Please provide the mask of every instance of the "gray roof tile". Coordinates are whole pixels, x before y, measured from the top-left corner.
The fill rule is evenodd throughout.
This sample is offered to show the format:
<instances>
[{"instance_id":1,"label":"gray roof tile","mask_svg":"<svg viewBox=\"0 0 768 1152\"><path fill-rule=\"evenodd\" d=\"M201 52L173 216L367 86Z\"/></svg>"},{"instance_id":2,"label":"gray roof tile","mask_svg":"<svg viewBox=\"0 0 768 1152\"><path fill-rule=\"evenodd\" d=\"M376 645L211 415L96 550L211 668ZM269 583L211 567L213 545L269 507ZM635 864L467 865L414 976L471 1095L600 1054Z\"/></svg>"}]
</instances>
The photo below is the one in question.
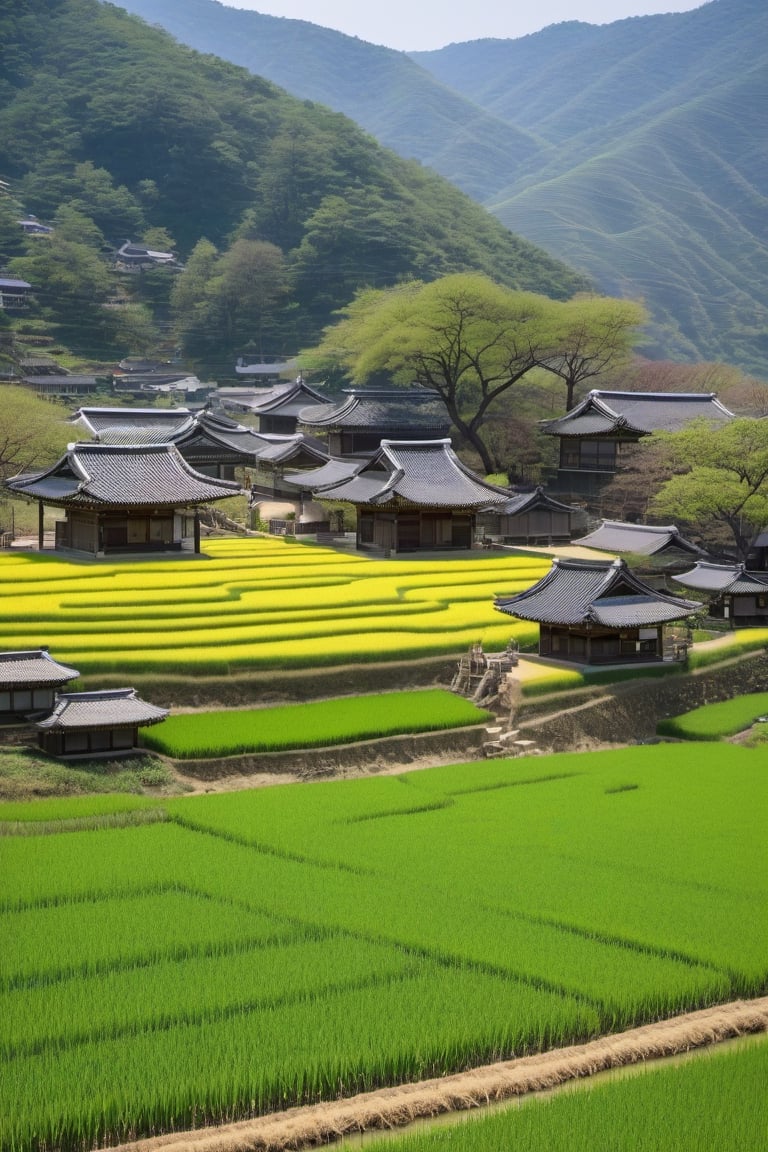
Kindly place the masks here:
<instances>
[{"instance_id":1,"label":"gray roof tile","mask_svg":"<svg viewBox=\"0 0 768 1152\"><path fill-rule=\"evenodd\" d=\"M59 694L55 708L50 716L37 723L36 727L41 730L80 729L146 726L160 722L168 716L168 710L148 703L140 699L133 688L77 693Z\"/></svg>"},{"instance_id":2,"label":"gray roof tile","mask_svg":"<svg viewBox=\"0 0 768 1152\"><path fill-rule=\"evenodd\" d=\"M592 436L623 432L643 434L659 431L678 431L695 419L704 419L717 423L727 422L734 418L732 413L721 404L714 393L640 393L592 390L585 399L564 416L543 425L543 430L550 435L565 436Z\"/></svg>"},{"instance_id":3,"label":"gray roof tile","mask_svg":"<svg viewBox=\"0 0 768 1152\"><path fill-rule=\"evenodd\" d=\"M236 494L241 490L237 483L204 476L193 469L173 444L126 446L89 443L70 445L67 454L45 473L33 476L18 476L4 482L11 491L65 506L103 507L110 506L192 505Z\"/></svg>"},{"instance_id":4,"label":"gray roof tile","mask_svg":"<svg viewBox=\"0 0 768 1152\"><path fill-rule=\"evenodd\" d=\"M683 586L698 590L723 594L768 594L768 572L750 573L741 564L729 565L720 565L708 562L700 561L688 572L672 578Z\"/></svg>"},{"instance_id":5,"label":"gray roof tile","mask_svg":"<svg viewBox=\"0 0 768 1152\"><path fill-rule=\"evenodd\" d=\"M7 687L14 685L29 685L44 684L49 685L62 684L80 676L79 672L54 660L45 649L25 650L0 652L0 684Z\"/></svg>"},{"instance_id":6,"label":"gray roof tile","mask_svg":"<svg viewBox=\"0 0 768 1152\"><path fill-rule=\"evenodd\" d=\"M444 405L438 394L424 389L363 389L347 392L343 399L320 405L304 407L299 414L300 423L311 427L380 430L383 437L392 432L414 433L414 438L423 438L427 432L439 437L447 435L451 422Z\"/></svg>"},{"instance_id":7,"label":"gray roof tile","mask_svg":"<svg viewBox=\"0 0 768 1152\"><path fill-rule=\"evenodd\" d=\"M631 627L671 621L690 615L701 608L699 604L655 591L633 574L623 560L609 561L584 561L555 559L549 573L528 590L512 597L499 597L494 604L499 611L524 619L548 624L581 625L592 622L609 627Z\"/></svg>"},{"instance_id":8,"label":"gray roof tile","mask_svg":"<svg viewBox=\"0 0 768 1152\"><path fill-rule=\"evenodd\" d=\"M692 554L704 555L702 549L681 537L675 525L657 526L634 524L623 522L604 520L600 526L592 532L581 538L574 540L573 544L605 551L632 553L640 555L653 555L674 549Z\"/></svg>"},{"instance_id":9,"label":"gray roof tile","mask_svg":"<svg viewBox=\"0 0 768 1152\"><path fill-rule=\"evenodd\" d=\"M479 509L503 504L509 499L509 491L487 483L465 466L454 453L449 439L414 441L397 441L384 439L376 455L348 480L317 492L322 498L347 500L353 503L377 506L403 503L419 507Z\"/></svg>"}]
</instances>

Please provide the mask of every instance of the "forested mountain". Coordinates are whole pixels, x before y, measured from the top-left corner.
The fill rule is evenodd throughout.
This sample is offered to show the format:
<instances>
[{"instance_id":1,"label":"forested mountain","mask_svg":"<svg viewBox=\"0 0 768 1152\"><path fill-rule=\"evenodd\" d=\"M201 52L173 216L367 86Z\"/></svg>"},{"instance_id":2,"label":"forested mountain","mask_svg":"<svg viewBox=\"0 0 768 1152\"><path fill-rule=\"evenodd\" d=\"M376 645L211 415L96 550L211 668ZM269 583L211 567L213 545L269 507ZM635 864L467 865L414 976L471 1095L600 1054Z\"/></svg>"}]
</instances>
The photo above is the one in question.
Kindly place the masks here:
<instances>
[{"instance_id":1,"label":"forested mountain","mask_svg":"<svg viewBox=\"0 0 768 1152\"><path fill-rule=\"evenodd\" d=\"M178 307L201 339L223 324L233 345L244 338L241 287L244 256L257 272L263 268L271 296L261 333L272 351L290 351L315 338L320 328L360 285L384 286L406 276L433 277L456 270L478 269L505 283L563 297L584 286L584 279L509 232L480 207L435 174L390 153L343 116L289 96L264 79L215 58L196 53L119 8L89 0L0 0L0 177L9 184L15 203L56 225L52 237L31 240L21 256L12 207L0 197L0 257L44 292L43 281L57 269L56 292L49 285L51 309L68 293L65 271L73 273L80 257L93 272L92 287L78 303L86 312L105 285L96 274L97 254L129 238L149 237L154 248L172 246L199 277L187 276L187 294ZM145 279L153 308L167 306L169 291L163 268ZM208 311L199 307L204 289L219 293ZM126 290L135 293L139 278L134 277Z\"/></svg>"},{"instance_id":2,"label":"forested mountain","mask_svg":"<svg viewBox=\"0 0 768 1152\"><path fill-rule=\"evenodd\" d=\"M522 161L548 148L531 134L516 127L508 118L496 118L451 88L449 78L442 82L404 53L377 46L306 21L275 17L225 6L217 0L120 0L122 7L170 31L179 41L199 50L214 53L276 83L300 98L320 102L351 117L382 143L406 157L415 158L439 172L480 202L515 180Z\"/></svg>"},{"instance_id":3,"label":"forested mountain","mask_svg":"<svg viewBox=\"0 0 768 1152\"><path fill-rule=\"evenodd\" d=\"M409 56L419 69L409 68L405 56L314 25L225 8L214 0L124 0L125 6L169 28L188 44L216 46L216 51L282 83L289 90L344 110L403 155L415 154L467 190L511 228L592 276L602 290L643 297L653 314L650 354L731 361L765 376L768 331L768 118L763 113L768 95L768 7L763 0L715 0L687 13L632 18L599 27L571 21L516 40L479 40ZM428 86L424 71L428 69L438 86Z\"/></svg>"},{"instance_id":4,"label":"forested mountain","mask_svg":"<svg viewBox=\"0 0 768 1152\"><path fill-rule=\"evenodd\" d=\"M644 297L654 313L657 351L732 361L765 376L768 347L768 122L768 8L762 0L717 0L691 12L625 20L599 27L575 23L558 25L516 41L479 41L415 55L417 59L497 117L507 117L556 146L545 161L526 162L508 188L488 201L498 218L567 261L590 272L606 292L627 291Z\"/></svg>"}]
</instances>

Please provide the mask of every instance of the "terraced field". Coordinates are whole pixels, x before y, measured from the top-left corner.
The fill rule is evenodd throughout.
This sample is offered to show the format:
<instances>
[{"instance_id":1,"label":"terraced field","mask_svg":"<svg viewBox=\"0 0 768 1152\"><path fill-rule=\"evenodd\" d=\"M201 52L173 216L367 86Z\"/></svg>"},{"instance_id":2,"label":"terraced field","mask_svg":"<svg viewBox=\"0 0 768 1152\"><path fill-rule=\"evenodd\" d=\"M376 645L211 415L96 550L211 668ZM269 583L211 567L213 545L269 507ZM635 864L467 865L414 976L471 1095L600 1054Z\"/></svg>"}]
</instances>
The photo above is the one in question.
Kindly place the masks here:
<instances>
[{"instance_id":1,"label":"terraced field","mask_svg":"<svg viewBox=\"0 0 768 1152\"><path fill-rule=\"evenodd\" d=\"M69 1149L244 1116L548 1048L692 1008L763 993L768 985L768 947L765 753L710 743L635 748L613 752L458 765L396 776L163 801L155 822L103 829L109 800L0 806L0 820L30 823L93 817L93 830L0 837L2 980L0 984L0 1149L23 1152L52 1147ZM117 799L121 814L142 819L146 807Z\"/></svg>"},{"instance_id":2,"label":"terraced field","mask_svg":"<svg viewBox=\"0 0 768 1152\"><path fill-rule=\"evenodd\" d=\"M537 626L511 621L493 610L494 596L527 588L548 570L548 561L490 554L461 559L376 561L358 555L342 556L330 549L259 538L207 541L206 556L112 563L76 562L38 554L0 556L0 651L49 645L53 655L85 672L188 672L199 675L226 675L249 669L302 667L403 659L463 651L479 639L489 651L502 650L512 636L522 644L535 644Z\"/></svg>"}]
</instances>

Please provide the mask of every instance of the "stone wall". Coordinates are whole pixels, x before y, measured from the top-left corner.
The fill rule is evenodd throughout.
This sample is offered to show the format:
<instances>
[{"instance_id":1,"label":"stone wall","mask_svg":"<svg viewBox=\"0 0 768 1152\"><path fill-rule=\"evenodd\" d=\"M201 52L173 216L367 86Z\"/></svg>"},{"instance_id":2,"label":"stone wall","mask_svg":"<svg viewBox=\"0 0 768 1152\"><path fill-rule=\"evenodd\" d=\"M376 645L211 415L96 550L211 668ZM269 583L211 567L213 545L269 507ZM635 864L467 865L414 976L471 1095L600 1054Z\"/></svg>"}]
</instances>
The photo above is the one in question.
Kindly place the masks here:
<instances>
[{"instance_id":1,"label":"stone wall","mask_svg":"<svg viewBox=\"0 0 768 1152\"><path fill-rule=\"evenodd\" d=\"M598 698L544 715L526 716L524 701L514 720L521 737L534 740L539 749L550 752L582 750L600 744L628 744L648 741L655 737L657 724L660 719L681 714L704 704L721 701L743 694L768 691L768 653L762 651L748 654L736 660L685 675L624 682L613 686L608 685ZM544 701L538 701L535 706L538 712Z\"/></svg>"}]
</instances>

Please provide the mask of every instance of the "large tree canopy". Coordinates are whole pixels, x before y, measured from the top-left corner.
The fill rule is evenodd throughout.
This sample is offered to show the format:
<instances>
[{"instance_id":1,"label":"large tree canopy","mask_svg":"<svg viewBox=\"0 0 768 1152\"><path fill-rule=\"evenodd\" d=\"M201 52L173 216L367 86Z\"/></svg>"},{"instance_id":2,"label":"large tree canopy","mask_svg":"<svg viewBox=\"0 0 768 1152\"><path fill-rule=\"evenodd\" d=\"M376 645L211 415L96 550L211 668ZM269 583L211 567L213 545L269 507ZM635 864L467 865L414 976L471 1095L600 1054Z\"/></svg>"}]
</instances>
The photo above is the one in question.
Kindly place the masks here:
<instances>
[{"instance_id":1,"label":"large tree canopy","mask_svg":"<svg viewBox=\"0 0 768 1152\"><path fill-rule=\"evenodd\" d=\"M383 374L398 383L417 382L440 393L454 426L479 455L487 472L494 472L501 466L482 431L498 401L535 368L545 368L566 382L566 398L571 400L577 383L609 368L630 351L634 327L642 321L642 308L629 302L595 297L559 302L534 293L510 290L479 274L453 274L426 284L415 280L391 289L361 291L343 312L341 321L326 330L322 341L312 354L327 363L342 365L361 384Z\"/></svg>"},{"instance_id":2,"label":"large tree canopy","mask_svg":"<svg viewBox=\"0 0 768 1152\"><path fill-rule=\"evenodd\" d=\"M713 541L725 528L733 543L739 560L745 562L755 538L768 523L768 420L739 419L715 430L705 422L695 422L681 432L655 437L666 446L671 466L679 472L664 483L652 503L652 510L661 517L674 519L677 523L692 526L706 539Z\"/></svg>"}]
</instances>

